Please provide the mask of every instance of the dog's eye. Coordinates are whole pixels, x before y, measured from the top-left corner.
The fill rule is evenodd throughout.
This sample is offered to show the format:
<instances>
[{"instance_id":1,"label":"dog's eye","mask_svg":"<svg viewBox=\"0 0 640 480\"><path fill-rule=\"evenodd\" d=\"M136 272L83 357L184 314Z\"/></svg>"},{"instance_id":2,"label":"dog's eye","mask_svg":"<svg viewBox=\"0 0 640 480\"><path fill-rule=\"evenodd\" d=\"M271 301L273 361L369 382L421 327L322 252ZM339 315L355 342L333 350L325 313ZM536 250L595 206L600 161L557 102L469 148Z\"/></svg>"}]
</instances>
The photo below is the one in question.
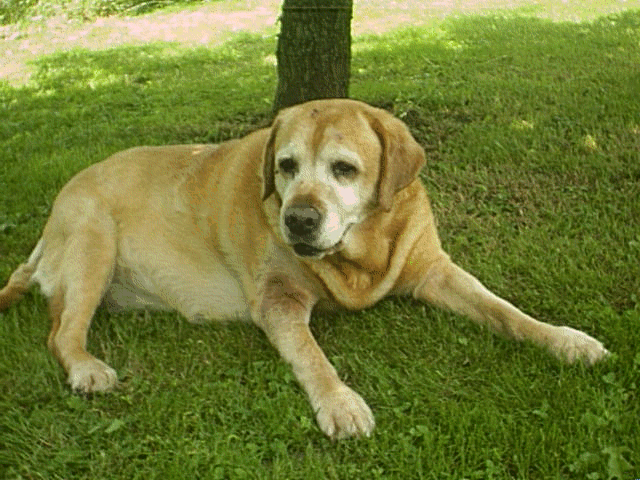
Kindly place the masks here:
<instances>
[{"instance_id":1,"label":"dog's eye","mask_svg":"<svg viewBox=\"0 0 640 480\"><path fill-rule=\"evenodd\" d=\"M357 167L351 164L344 161L337 161L331 165L331 169L334 176L340 178L338 177L343 177L350 178L356 175L358 171Z\"/></svg>"},{"instance_id":2,"label":"dog's eye","mask_svg":"<svg viewBox=\"0 0 640 480\"><path fill-rule=\"evenodd\" d=\"M297 171L298 167L296 161L291 158L284 158L279 161L278 166L281 172L290 175L294 175Z\"/></svg>"}]
</instances>

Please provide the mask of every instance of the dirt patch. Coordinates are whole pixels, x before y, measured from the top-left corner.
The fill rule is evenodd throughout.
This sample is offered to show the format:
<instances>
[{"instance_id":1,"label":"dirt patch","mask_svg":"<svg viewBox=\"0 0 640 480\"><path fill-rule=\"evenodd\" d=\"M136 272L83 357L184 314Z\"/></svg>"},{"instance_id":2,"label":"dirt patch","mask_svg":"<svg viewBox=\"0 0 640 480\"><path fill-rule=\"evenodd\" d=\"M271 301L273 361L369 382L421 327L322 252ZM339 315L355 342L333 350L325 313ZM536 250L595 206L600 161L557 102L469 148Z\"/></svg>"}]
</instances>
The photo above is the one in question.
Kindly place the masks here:
<instances>
[{"instance_id":1,"label":"dirt patch","mask_svg":"<svg viewBox=\"0 0 640 480\"><path fill-rule=\"evenodd\" d=\"M227 2L207 5L197 9L168 13L161 12L137 17L113 17L101 18L89 23L58 17L34 22L25 27L10 25L0 29L0 38L4 37L0 46L0 57L6 61L0 66L0 76L13 84L20 84L27 81L32 71L28 63L38 56L76 48L84 48L90 50L101 50L120 45L138 45L157 41L174 42L187 45L219 45L236 32L265 33L275 33L279 2L274 0L244 2L241 7L235 1L236 9L231 9Z\"/></svg>"},{"instance_id":2,"label":"dirt patch","mask_svg":"<svg viewBox=\"0 0 640 480\"><path fill-rule=\"evenodd\" d=\"M0 66L0 79L6 79L13 85L25 84L32 72L29 62L39 56L76 48L85 48L91 50L101 50L120 45L137 45L157 41L174 42L186 45L212 45L221 44L232 35L241 32L276 34L278 29L277 21L283 0L237 0L233 1L218 2L193 9L175 12L161 12L135 17L115 17L100 18L91 22L83 22L60 17L37 20L26 26L11 25L0 28L0 58L5 59ZM480 9L470 0L433 2L427 11L419 1L390 1L374 0L366 2L354 2L353 35L379 33L404 25L420 25L456 10ZM505 3L505 0L485 3Z\"/></svg>"}]
</instances>

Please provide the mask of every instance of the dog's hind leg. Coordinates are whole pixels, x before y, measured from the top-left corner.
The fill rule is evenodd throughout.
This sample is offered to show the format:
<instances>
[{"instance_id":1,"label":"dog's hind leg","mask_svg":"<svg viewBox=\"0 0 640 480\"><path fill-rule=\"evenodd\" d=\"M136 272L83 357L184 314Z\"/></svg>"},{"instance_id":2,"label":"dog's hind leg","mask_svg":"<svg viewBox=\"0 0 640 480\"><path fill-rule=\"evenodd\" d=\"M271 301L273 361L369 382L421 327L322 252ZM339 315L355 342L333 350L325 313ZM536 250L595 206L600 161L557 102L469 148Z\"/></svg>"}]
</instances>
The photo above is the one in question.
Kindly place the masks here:
<instances>
[{"instance_id":1,"label":"dog's hind leg","mask_svg":"<svg viewBox=\"0 0 640 480\"><path fill-rule=\"evenodd\" d=\"M116 372L110 367L87 352L86 347L87 334L92 317L112 279L116 256L116 223L109 217L96 218L92 216L73 226L72 232L65 240L56 283L49 301L49 309L52 321L52 328L47 345L68 374L68 381L73 389L85 392L102 391L112 388L116 381Z\"/></svg>"},{"instance_id":2,"label":"dog's hind leg","mask_svg":"<svg viewBox=\"0 0 640 480\"><path fill-rule=\"evenodd\" d=\"M12 304L20 299L33 283L32 277L42 254L42 248L43 242L40 240L31 254L29 259L26 263L19 265L10 277L6 285L0 291L0 311L4 310Z\"/></svg>"}]
</instances>

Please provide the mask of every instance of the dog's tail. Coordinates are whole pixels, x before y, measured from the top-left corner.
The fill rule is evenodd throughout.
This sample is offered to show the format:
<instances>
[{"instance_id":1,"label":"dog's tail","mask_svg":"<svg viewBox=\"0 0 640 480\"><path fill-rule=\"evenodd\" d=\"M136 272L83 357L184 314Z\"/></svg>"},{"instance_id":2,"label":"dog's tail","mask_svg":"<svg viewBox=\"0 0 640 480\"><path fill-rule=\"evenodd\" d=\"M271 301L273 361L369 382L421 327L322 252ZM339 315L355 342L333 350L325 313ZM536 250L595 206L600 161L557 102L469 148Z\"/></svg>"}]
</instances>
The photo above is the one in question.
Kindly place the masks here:
<instances>
[{"instance_id":1,"label":"dog's tail","mask_svg":"<svg viewBox=\"0 0 640 480\"><path fill-rule=\"evenodd\" d=\"M26 291L30 288L33 283L33 276L37 266L42 256L43 244L42 238L37 244L26 263L19 265L10 277L5 287L0 290L0 311L4 310L12 304L20 299Z\"/></svg>"}]
</instances>

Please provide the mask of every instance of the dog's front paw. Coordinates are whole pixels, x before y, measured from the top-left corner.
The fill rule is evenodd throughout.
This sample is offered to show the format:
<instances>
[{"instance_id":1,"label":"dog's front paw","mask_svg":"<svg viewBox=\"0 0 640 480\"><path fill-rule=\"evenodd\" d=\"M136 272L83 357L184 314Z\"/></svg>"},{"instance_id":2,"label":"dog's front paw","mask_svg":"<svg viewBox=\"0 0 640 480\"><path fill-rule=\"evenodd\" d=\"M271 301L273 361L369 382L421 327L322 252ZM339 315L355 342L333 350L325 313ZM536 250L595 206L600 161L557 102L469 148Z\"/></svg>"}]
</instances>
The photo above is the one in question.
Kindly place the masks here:
<instances>
[{"instance_id":1,"label":"dog's front paw","mask_svg":"<svg viewBox=\"0 0 640 480\"><path fill-rule=\"evenodd\" d=\"M317 420L320 427L326 435L333 439L341 439L353 436L359 436L361 435L370 436L374 428L375 424L374 418L370 409L362 398L347 386L342 385L335 390L327 394L318 402L317 409Z\"/></svg>"},{"instance_id":2,"label":"dog's front paw","mask_svg":"<svg viewBox=\"0 0 640 480\"><path fill-rule=\"evenodd\" d=\"M74 363L69 370L68 382L73 390L88 393L108 390L114 387L117 379L117 375L114 369L113 369L103 362L95 358L91 358Z\"/></svg>"},{"instance_id":3,"label":"dog's front paw","mask_svg":"<svg viewBox=\"0 0 640 480\"><path fill-rule=\"evenodd\" d=\"M552 348L554 353L560 358L570 363L580 360L584 361L587 365L592 365L598 361L603 359L611 353L604 347L602 343L583 332L569 327L564 326L562 327L557 327L559 332Z\"/></svg>"}]
</instances>

